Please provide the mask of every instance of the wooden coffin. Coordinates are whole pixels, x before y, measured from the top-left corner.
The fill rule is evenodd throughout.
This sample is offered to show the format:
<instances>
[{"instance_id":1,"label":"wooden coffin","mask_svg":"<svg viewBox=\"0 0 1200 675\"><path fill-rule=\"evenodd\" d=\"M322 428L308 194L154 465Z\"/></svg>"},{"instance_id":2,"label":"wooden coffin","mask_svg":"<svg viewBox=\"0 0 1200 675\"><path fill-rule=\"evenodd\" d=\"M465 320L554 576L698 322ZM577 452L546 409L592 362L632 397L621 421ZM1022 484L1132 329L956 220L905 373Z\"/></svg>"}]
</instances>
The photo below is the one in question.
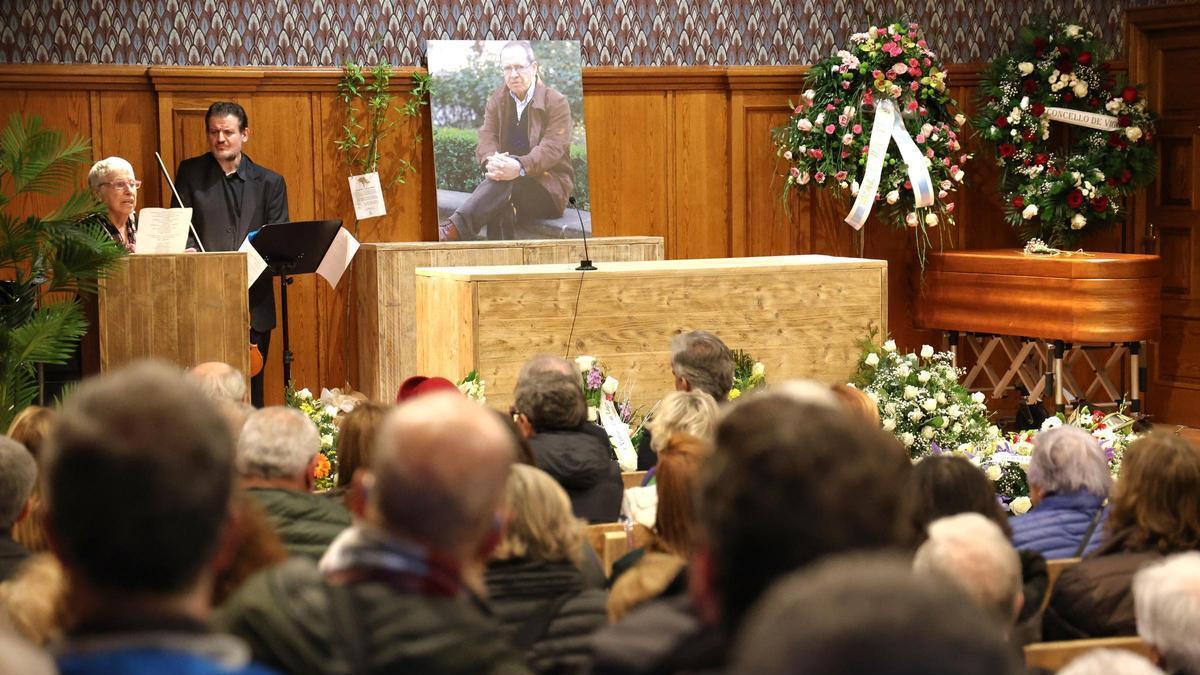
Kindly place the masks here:
<instances>
[{"instance_id":1,"label":"wooden coffin","mask_svg":"<svg viewBox=\"0 0 1200 675\"><path fill-rule=\"evenodd\" d=\"M1160 260L1157 256L1107 253L1063 256L1029 256L1018 250L982 250L929 253L924 278L916 280L915 324L917 328L1006 335L1081 343L1100 343L1157 340L1161 332Z\"/></svg>"}]
</instances>

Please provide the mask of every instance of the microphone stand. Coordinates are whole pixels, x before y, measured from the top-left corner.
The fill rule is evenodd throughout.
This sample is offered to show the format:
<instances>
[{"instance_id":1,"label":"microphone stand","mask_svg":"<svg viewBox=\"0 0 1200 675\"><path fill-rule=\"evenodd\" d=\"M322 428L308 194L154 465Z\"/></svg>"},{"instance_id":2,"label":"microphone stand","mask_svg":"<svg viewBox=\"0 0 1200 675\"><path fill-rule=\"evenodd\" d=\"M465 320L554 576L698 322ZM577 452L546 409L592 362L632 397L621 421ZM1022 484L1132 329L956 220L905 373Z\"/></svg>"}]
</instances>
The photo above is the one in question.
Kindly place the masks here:
<instances>
[{"instance_id":1,"label":"microphone stand","mask_svg":"<svg viewBox=\"0 0 1200 675\"><path fill-rule=\"evenodd\" d=\"M584 250L584 256L576 270L579 271L596 271L598 268L593 265L588 252L587 239L587 231L582 219L581 215L576 207L576 197L572 196L568 200L570 205L576 212L581 228L581 233L583 238Z\"/></svg>"},{"instance_id":2,"label":"microphone stand","mask_svg":"<svg viewBox=\"0 0 1200 675\"><path fill-rule=\"evenodd\" d=\"M159 153L156 151L155 153L159 166L171 189L176 199L182 208L186 206L183 202L169 173ZM189 219L189 227L198 247L201 252L206 252L204 247L191 221Z\"/></svg>"}]
</instances>

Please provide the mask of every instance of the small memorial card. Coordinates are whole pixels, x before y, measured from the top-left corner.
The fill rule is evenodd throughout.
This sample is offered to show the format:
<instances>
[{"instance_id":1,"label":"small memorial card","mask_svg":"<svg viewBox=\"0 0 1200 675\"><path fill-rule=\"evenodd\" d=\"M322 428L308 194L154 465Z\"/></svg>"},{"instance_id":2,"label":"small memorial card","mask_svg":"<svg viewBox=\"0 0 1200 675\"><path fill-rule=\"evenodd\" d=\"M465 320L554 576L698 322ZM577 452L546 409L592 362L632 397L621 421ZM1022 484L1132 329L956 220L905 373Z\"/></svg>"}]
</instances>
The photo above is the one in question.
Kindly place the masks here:
<instances>
[{"instance_id":1,"label":"small memorial card","mask_svg":"<svg viewBox=\"0 0 1200 675\"><path fill-rule=\"evenodd\" d=\"M378 172L373 172L367 174L352 176L348 178L356 219L360 220L386 215L386 206Z\"/></svg>"},{"instance_id":2,"label":"small memorial card","mask_svg":"<svg viewBox=\"0 0 1200 675\"><path fill-rule=\"evenodd\" d=\"M136 254L181 253L185 251L192 214L192 208L163 208L150 207L141 209L137 221L137 237Z\"/></svg>"},{"instance_id":3,"label":"small memorial card","mask_svg":"<svg viewBox=\"0 0 1200 675\"><path fill-rule=\"evenodd\" d=\"M248 288L254 284L262 273L267 269L268 265L257 250L251 245L251 237L255 233L251 233L243 242L237 251L247 253L247 261L248 273L247 280Z\"/></svg>"},{"instance_id":4,"label":"small memorial card","mask_svg":"<svg viewBox=\"0 0 1200 675\"><path fill-rule=\"evenodd\" d=\"M326 279L332 287L336 288L341 278L360 246L359 242L344 228L339 228L338 232L317 269L316 273Z\"/></svg>"}]
</instances>

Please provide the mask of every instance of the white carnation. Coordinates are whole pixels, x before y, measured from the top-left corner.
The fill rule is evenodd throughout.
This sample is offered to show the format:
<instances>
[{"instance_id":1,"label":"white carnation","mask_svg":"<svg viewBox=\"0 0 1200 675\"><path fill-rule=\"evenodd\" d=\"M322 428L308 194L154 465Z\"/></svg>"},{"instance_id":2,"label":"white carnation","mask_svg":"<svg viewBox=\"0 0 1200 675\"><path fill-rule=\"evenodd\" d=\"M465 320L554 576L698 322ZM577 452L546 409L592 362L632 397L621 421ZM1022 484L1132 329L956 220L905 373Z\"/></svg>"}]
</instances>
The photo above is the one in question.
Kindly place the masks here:
<instances>
[{"instance_id":1,"label":"white carnation","mask_svg":"<svg viewBox=\"0 0 1200 675\"><path fill-rule=\"evenodd\" d=\"M605 377L605 379L601 387L602 392L610 396L616 393L620 382L615 378L611 376Z\"/></svg>"},{"instance_id":2,"label":"white carnation","mask_svg":"<svg viewBox=\"0 0 1200 675\"><path fill-rule=\"evenodd\" d=\"M903 391L903 397L907 400L911 400L915 399L919 392L918 388L914 386L910 385L906 385Z\"/></svg>"},{"instance_id":3,"label":"white carnation","mask_svg":"<svg viewBox=\"0 0 1200 675\"><path fill-rule=\"evenodd\" d=\"M882 426L883 430L890 432L894 430L896 426L896 420L889 418L887 418L882 421Z\"/></svg>"},{"instance_id":4,"label":"white carnation","mask_svg":"<svg viewBox=\"0 0 1200 675\"><path fill-rule=\"evenodd\" d=\"M1032 508L1032 504L1030 498L1026 496L1021 496L1013 500L1010 505L1013 515L1021 515L1027 513Z\"/></svg>"},{"instance_id":5,"label":"white carnation","mask_svg":"<svg viewBox=\"0 0 1200 675\"><path fill-rule=\"evenodd\" d=\"M934 436L936 432L934 428L929 426L927 426L922 428L921 433L923 438L927 440L931 440Z\"/></svg>"},{"instance_id":6,"label":"white carnation","mask_svg":"<svg viewBox=\"0 0 1200 675\"><path fill-rule=\"evenodd\" d=\"M929 398L931 399L926 399L922 402L922 406L925 410L929 412L933 412L937 407L938 403L935 399Z\"/></svg>"},{"instance_id":7,"label":"white carnation","mask_svg":"<svg viewBox=\"0 0 1200 675\"><path fill-rule=\"evenodd\" d=\"M585 373L591 369L595 365L596 361L595 357L591 356L584 355L576 357L575 362L577 367L581 373Z\"/></svg>"},{"instance_id":8,"label":"white carnation","mask_svg":"<svg viewBox=\"0 0 1200 675\"><path fill-rule=\"evenodd\" d=\"M1063 424L1062 420L1056 414L1055 416L1051 416L1045 419L1041 425L1040 430L1045 431L1061 427Z\"/></svg>"}]
</instances>

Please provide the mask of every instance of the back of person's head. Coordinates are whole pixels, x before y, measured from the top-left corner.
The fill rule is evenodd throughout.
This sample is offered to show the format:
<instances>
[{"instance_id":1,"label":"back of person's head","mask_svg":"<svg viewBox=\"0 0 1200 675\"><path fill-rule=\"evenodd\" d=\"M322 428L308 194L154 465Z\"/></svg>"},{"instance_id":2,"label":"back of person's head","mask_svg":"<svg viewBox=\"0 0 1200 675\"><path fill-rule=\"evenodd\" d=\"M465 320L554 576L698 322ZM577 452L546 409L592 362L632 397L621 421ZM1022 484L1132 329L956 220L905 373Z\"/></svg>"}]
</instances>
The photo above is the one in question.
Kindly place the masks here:
<instances>
[{"instance_id":1,"label":"back of person's head","mask_svg":"<svg viewBox=\"0 0 1200 675\"><path fill-rule=\"evenodd\" d=\"M919 538L923 538L924 533L931 522L940 518L967 512L979 513L989 518L998 525L1007 537L1011 537L1011 529L1006 516L997 499L995 489L982 470L963 457L942 455L926 457L915 464L908 481L908 500L912 508L913 526Z\"/></svg>"},{"instance_id":2,"label":"back of person's head","mask_svg":"<svg viewBox=\"0 0 1200 675\"><path fill-rule=\"evenodd\" d=\"M1162 433L1155 433L1137 440L1125 451L1120 478L1112 492L1111 507L1106 526L1109 534L1123 534L1123 547L1127 550L1166 553L1200 549L1200 449L1180 436Z\"/></svg>"},{"instance_id":3,"label":"back of person's head","mask_svg":"<svg viewBox=\"0 0 1200 675\"><path fill-rule=\"evenodd\" d=\"M586 419L587 405L578 375L565 375L559 372L547 371L532 374L519 383L514 394L516 412L526 418L535 431L559 430L576 428Z\"/></svg>"},{"instance_id":4,"label":"back of person's head","mask_svg":"<svg viewBox=\"0 0 1200 675\"><path fill-rule=\"evenodd\" d=\"M1138 635L1159 654L1166 671L1191 675L1200 674L1200 566L1200 552L1193 551L1174 555L1142 567L1135 575L1132 586Z\"/></svg>"},{"instance_id":5,"label":"back of person's head","mask_svg":"<svg viewBox=\"0 0 1200 675\"><path fill-rule=\"evenodd\" d=\"M248 417L237 443L237 469L243 478L274 480L284 479L298 482L298 487L303 484L309 464L321 447L321 440L315 424L299 410L284 406L273 406L254 411Z\"/></svg>"},{"instance_id":6,"label":"back of person's head","mask_svg":"<svg viewBox=\"0 0 1200 675\"><path fill-rule=\"evenodd\" d=\"M1020 611L1022 598L1022 571L1019 556L1006 536L994 522L981 514L968 512L938 519L929 525L927 539L917 550L913 563L915 572L946 580L956 586L978 606L990 612L998 620L1006 624L1011 623Z\"/></svg>"},{"instance_id":7,"label":"back of person's head","mask_svg":"<svg viewBox=\"0 0 1200 675\"><path fill-rule=\"evenodd\" d=\"M492 408L488 408L504 426L509 432L515 448L514 462L531 466L537 466L536 458L529 442L511 415Z\"/></svg>"},{"instance_id":8,"label":"back of person's head","mask_svg":"<svg viewBox=\"0 0 1200 675\"><path fill-rule=\"evenodd\" d=\"M247 398L246 378L241 371L229 364L217 361L200 363L189 370L188 374L206 396L214 400L221 400L237 403L244 403Z\"/></svg>"},{"instance_id":9,"label":"back of person's head","mask_svg":"<svg viewBox=\"0 0 1200 675\"><path fill-rule=\"evenodd\" d=\"M800 673L829 675L1016 675L1022 671L1001 637L1001 630L993 620L942 583L913 575L903 560L879 556L842 556L828 559L811 568L790 574L766 591L738 636L729 672L738 675L789 675Z\"/></svg>"},{"instance_id":10,"label":"back of person's head","mask_svg":"<svg viewBox=\"0 0 1200 675\"><path fill-rule=\"evenodd\" d=\"M62 566L52 554L40 553L30 557L21 563L12 577L0 584L0 612L13 630L32 643L41 646L59 639L70 622L67 582Z\"/></svg>"},{"instance_id":11,"label":"back of person's head","mask_svg":"<svg viewBox=\"0 0 1200 675\"><path fill-rule=\"evenodd\" d=\"M234 455L232 437L214 406L178 370L161 363L141 362L84 383L69 399L47 447L45 484L52 546L75 582L82 580L97 590L122 593L171 594L188 589L208 566L229 511Z\"/></svg>"},{"instance_id":12,"label":"back of person's head","mask_svg":"<svg viewBox=\"0 0 1200 675\"><path fill-rule=\"evenodd\" d=\"M840 405L847 411L873 426L880 426L881 422L877 404L867 393L856 387L841 383L830 384L830 389L837 399Z\"/></svg>"},{"instance_id":13,"label":"back of person's head","mask_svg":"<svg viewBox=\"0 0 1200 675\"><path fill-rule=\"evenodd\" d=\"M706 553L711 559L711 589L715 594L722 620L733 627L766 586L783 574L836 552L909 545L911 538L902 491L911 464L895 439L878 429L870 428L837 409L803 403L785 394L768 392L740 398L718 424L715 451L703 470L699 512Z\"/></svg>"},{"instance_id":14,"label":"back of person's head","mask_svg":"<svg viewBox=\"0 0 1200 675\"><path fill-rule=\"evenodd\" d=\"M337 486L346 486L350 484L354 474L360 468L369 468L372 463L374 445L381 425L390 407L376 402L367 401L361 403L342 417L338 423L339 430L337 451L338 463Z\"/></svg>"},{"instance_id":15,"label":"back of person's head","mask_svg":"<svg viewBox=\"0 0 1200 675\"><path fill-rule=\"evenodd\" d=\"M1164 675L1163 671L1141 655L1125 649L1093 649L1074 659L1058 671L1058 675Z\"/></svg>"},{"instance_id":16,"label":"back of person's head","mask_svg":"<svg viewBox=\"0 0 1200 675\"><path fill-rule=\"evenodd\" d=\"M494 531L515 451L510 434L488 410L458 394L435 393L406 402L387 414L377 441L370 479L367 517L375 524L418 543L452 554L473 555L485 536Z\"/></svg>"},{"instance_id":17,"label":"back of person's head","mask_svg":"<svg viewBox=\"0 0 1200 675\"><path fill-rule=\"evenodd\" d=\"M1071 424L1036 434L1031 459L1026 473L1031 487L1035 486L1048 494L1065 494L1084 492L1100 497L1107 497L1113 483L1107 460L1096 439L1089 433Z\"/></svg>"},{"instance_id":18,"label":"back of person's head","mask_svg":"<svg viewBox=\"0 0 1200 675\"><path fill-rule=\"evenodd\" d=\"M7 431L7 436L23 445L27 451L33 455L35 459L40 459L42 448L58 415L54 409L36 405L32 405L27 407L15 416Z\"/></svg>"},{"instance_id":19,"label":"back of person's head","mask_svg":"<svg viewBox=\"0 0 1200 675\"><path fill-rule=\"evenodd\" d=\"M697 330L679 334L672 339L670 347L672 371L677 380L686 381L689 389L696 389L706 392L717 401L725 401L733 384L734 366L732 353L721 339L707 331Z\"/></svg>"},{"instance_id":20,"label":"back of person's head","mask_svg":"<svg viewBox=\"0 0 1200 675\"><path fill-rule=\"evenodd\" d=\"M696 495L699 485L700 473L704 463L711 454L711 446L709 442L684 433L676 433L668 438L666 446L660 454L655 473L656 478L657 506L655 525L656 540L654 545L665 552L688 558L693 548L697 532Z\"/></svg>"},{"instance_id":21,"label":"back of person's head","mask_svg":"<svg viewBox=\"0 0 1200 675\"><path fill-rule=\"evenodd\" d=\"M704 391L695 390L691 391L672 391L665 396L657 406L651 419L646 425L651 434L651 446L654 452L661 453L671 435L678 432L685 433L702 440L711 442L714 437L719 410L715 400Z\"/></svg>"},{"instance_id":22,"label":"back of person's head","mask_svg":"<svg viewBox=\"0 0 1200 675\"><path fill-rule=\"evenodd\" d=\"M575 364L560 356L543 353L533 356L522 365L517 378L517 385L532 375L541 373L554 372L579 378L579 369Z\"/></svg>"},{"instance_id":23,"label":"back of person's head","mask_svg":"<svg viewBox=\"0 0 1200 675\"><path fill-rule=\"evenodd\" d=\"M286 560L288 555L280 537L257 499L247 491L240 490L235 492L231 503L232 527L227 539L227 556L222 556L221 564L215 571L212 600L214 606L219 606L251 576L260 571L274 566Z\"/></svg>"},{"instance_id":24,"label":"back of person's head","mask_svg":"<svg viewBox=\"0 0 1200 675\"><path fill-rule=\"evenodd\" d=\"M553 477L541 470L524 464L514 464L506 483L505 500L509 518L503 538L493 555L493 559L502 560L522 558L538 561L578 563L582 550L583 522L574 516L569 498L564 490Z\"/></svg>"},{"instance_id":25,"label":"back of person's head","mask_svg":"<svg viewBox=\"0 0 1200 675\"><path fill-rule=\"evenodd\" d=\"M0 532L8 532L23 513L38 477L38 468L34 457L21 443L6 437L0 437Z\"/></svg>"}]
</instances>

